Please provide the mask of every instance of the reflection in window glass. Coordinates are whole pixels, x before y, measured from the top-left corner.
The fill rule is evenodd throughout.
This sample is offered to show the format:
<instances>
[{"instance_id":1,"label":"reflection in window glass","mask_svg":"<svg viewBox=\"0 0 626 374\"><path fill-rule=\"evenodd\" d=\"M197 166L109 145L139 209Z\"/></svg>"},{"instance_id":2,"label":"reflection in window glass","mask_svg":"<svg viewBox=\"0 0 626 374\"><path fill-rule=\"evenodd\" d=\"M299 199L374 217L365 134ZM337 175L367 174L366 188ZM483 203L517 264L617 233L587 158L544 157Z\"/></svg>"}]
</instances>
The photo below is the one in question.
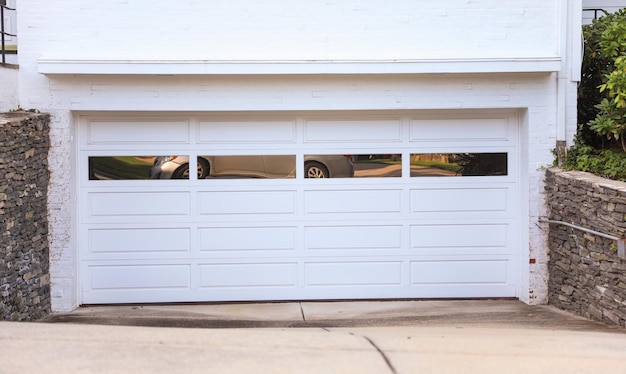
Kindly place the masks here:
<instances>
[{"instance_id":1,"label":"reflection in window glass","mask_svg":"<svg viewBox=\"0 0 626 374\"><path fill-rule=\"evenodd\" d=\"M159 156L155 158L154 164L149 175L153 179L189 179L189 156Z\"/></svg>"},{"instance_id":2,"label":"reflection in window glass","mask_svg":"<svg viewBox=\"0 0 626 374\"><path fill-rule=\"evenodd\" d=\"M401 154L369 154L367 155L353 155L352 158L354 165L354 177L365 178L369 178L373 177L377 178L400 177L402 176L402 159Z\"/></svg>"},{"instance_id":3,"label":"reflection in window glass","mask_svg":"<svg viewBox=\"0 0 626 374\"><path fill-rule=\"evenodd\" d=\"M352 156L348 155L304 155L304 178L349 178L354 176L354 169L352 161Z\"/></svg>"},{"instance_id":4,"label":"reflection in window glass","mask_svg":"<svg viewBox=\"0 0 626 374\"><path fill-rule=\"evenodd\" d=\"M88 158L89 176L89 180L128 180L151 179L151 170L155 160L159 157L153 156L93 156Z\"/></svg>"},{"instance_id":5,"label":"reflection in window glass","mask_svg":"<svg viewBox=\"0 0 626 374\"><path fill-rule=\"evenodd\" d=\"M198 157L198 179L217 178L233 179L240 178L269 178L274 179L295 178L296 160L295 155L204 155Z\"/></svg>"},{"instance_id":6,"label":"reflection in window glass","mask_svg":"<svg viewBox=\"0 0 626 374\"><path fill-rule=\"evenodd\" d=\"M411 154L411 177L455 176L501 176L508 175L508 161L506 152L500 153L457 153L435 154Z\"/></svg>"}]
</instances>

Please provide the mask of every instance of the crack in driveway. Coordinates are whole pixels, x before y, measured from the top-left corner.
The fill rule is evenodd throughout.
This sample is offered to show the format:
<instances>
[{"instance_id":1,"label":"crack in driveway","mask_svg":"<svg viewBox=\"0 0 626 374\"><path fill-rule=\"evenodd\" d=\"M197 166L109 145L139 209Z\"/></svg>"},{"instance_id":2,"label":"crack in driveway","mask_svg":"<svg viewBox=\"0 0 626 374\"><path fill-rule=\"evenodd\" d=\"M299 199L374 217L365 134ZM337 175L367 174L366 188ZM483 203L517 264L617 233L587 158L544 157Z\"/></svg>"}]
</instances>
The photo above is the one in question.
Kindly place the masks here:
<instances>
[{"instance_id":1,"label":"crack in driveway","mask_svg":"<svg viewBox=\"0 0 626 374\"><path fill-rule=\"evenodd\" d=\"M375 344L375 343L372 339L367 336L363 335L356 335L363 338L368 341L369 344L377 350L377 351L381 356L390 370L392 374L397 374L397 372L390 359L389 358L381 348ZM351 333L351 335L355 335L357 334Z\"/></svg>"},{"instance_id":2,"label":"crack in driveway","mask_svg":"<svg viewBox=\"0 0 626 374\"><path fill-rule=\"evenodd\" d=\"M303 321L306 322L306 319L302 303L301 302L299 303L300 309L300 310L302 317Z\"/></svg>"}]
</instances>

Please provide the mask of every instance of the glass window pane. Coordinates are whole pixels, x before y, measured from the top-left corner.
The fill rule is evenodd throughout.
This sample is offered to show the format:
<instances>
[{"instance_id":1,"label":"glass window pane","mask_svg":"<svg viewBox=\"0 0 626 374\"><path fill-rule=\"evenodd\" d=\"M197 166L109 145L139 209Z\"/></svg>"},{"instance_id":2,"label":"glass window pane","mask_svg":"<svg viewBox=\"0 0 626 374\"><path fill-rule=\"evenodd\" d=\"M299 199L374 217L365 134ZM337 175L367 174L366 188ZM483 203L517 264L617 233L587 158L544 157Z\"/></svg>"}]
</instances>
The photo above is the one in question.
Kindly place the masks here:
<instances>
[{"instance_id":1,"label":"glass window pane","mask_svg":"<svg viewBox=\"0 0 626 374\"><path fill-rule=\"evenodd\" d=\"M92 156L88 158L89 170L89 180L138 180L153 179L153 168L155 161L163 156Z\"/></svg>"},{"instance_id":2,"label":"glass window pane","mask_svg":"<svg viewBox=\"0 0 626 374\"><path fill-rule=\"evenodd\" d=\"M354 174L354 169L351 155L304 155L304 178L351 178Z\"/></svg>"},{"instance_id":3,"label":"glass window pane","mask_svg":"<svg viewBox=\"0 0 626 374\"><path fill-rule=\"evenodd\" d=\"M159 156L155 158L154 164L151 170L150 175L152 179L190 179L189 174L189 155L177 156Z\"/></svg>"},{"instance_id":4,"label":"glass window pane","mask_svg":"<svg viewBox=\"0 0 626 374\"><path fill-rule=\"evenodd\" d=\"M508 175L508 157L505 151L500 153L456 153L434 154L411 154L411 177L461 176L503 176Z\"/></svg>"},{"instance_id":5,"label":"glass window pane","mask_svg":"<svg viewBox=\"0 0 626 374\"><path fill-rule=\"evenodd\" d=\"M376 155L372 154L354 155L340 154L342 155L304 155L304 168L305 178L361 178L376 177L380 178L385 177L401 177L402 173L402 162L400 154L394 154Z\"/></svg>"},{"instance_id":6,"label":"glass window pane","mask_svg":"<svg viewBox=\"0 0 626 374\"><path fill-rule=\"evenodd\" d=\"M207 179L218 178L227 179L250 178L267 178L274 179L295 178L296 160L295 155L204 155L198 157L198 179Z\"/></svg>"},{"instance_id":7,"label":"glass window pane","mask_svg":"<svg viewBox=\"0 0 626 374\"><path fill-rule=\"evenodd\" d=\"M356 155L352 156L355 171L354 173L354 177L365 178L402 177L402 158L401 154L370 154L368 155Z\"/></svg>"}]
</instances>

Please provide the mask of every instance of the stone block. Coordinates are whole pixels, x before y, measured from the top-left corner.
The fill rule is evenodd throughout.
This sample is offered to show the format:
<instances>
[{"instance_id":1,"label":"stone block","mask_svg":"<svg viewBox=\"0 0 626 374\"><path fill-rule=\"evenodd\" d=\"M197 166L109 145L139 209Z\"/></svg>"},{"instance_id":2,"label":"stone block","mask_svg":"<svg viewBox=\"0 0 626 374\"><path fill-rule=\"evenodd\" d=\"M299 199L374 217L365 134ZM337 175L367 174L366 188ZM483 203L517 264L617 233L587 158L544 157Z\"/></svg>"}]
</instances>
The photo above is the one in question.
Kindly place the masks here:
<instances>
[{"instance_id":1,"label":"stone block","mask_svg":"<svg viewBox=\"0 0 626 374\"><path fill-rule=\"evenodd\" d=\"M561 287L561 291L566 295L572 295L572 294L574 291L574 287L568 285L564 285Z\"/></svg>"},{"instance_id":2,"label":"stone block","mask_svg":"<svg viewBox=\"0 0 626 374\"><path fill-rule=\"evenodd\" d=\"M623 323L623 319L612 310L608 309L604 309L602 313L605 321L608 320L608 322L614 324L618 325L622 325Z\"/></svg>"}]
</instances>

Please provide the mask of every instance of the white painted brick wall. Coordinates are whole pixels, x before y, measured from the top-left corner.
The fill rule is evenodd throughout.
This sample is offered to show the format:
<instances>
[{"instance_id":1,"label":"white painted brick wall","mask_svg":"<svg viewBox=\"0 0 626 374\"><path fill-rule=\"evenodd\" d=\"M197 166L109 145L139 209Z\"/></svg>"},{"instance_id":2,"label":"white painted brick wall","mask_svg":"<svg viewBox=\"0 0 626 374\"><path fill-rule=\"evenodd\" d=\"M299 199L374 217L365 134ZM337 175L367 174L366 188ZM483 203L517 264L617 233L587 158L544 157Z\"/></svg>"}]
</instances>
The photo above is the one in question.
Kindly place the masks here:
<instances>
[{"instance_id":1,"label":"white painted brick wall","mask_svg":"<svg viewBox=\"0 0 626 374\"><path fill-rule=\"evenodd\" d=\"M546 303L547 251L545 232L536 225L537 218L545 215L542 168L552 163L557 131L557 96L556 74L345 75L297 76L45 76L37 73L37 58L118 59L286 60L360 60L489 57L542 57L559 55L561 13L558 0L453 0L441 1L311 0L304 2L289 0L241 0L169 2L138 0L30 1L20 3L19 23L20 43L19 99L22 106L50 112L52 116L50 166L51 182L49 191L52 288L53 310L68 310L78 306L75 177L72 111L138 111L319 110L516 108L523 114L521 136L527 146L521 152L527 163L522 166L524 193L528 198L522 209L522 224L528 224L527 241L529 249L521 248L522 273L521 300L531 303ZM567 116L567 138L571 139L575 130L575 83L568 83Z\"/></svg>"},{"instance_id":2,"label":"white painted brick wall","mask_svg":"<svg viewBox=\"0 0 626 374\"><path fill-rule=\"evenodd\" d=\"M167 111L187 110L192 111L230 110L238 111L259 110L301 110L422 109L512 108L528 108L528 121L522 124L523 137L530 143L526 172L529 200L527 221L532 223L544 215L543 168L552 162L552 150L556 140L555 103L550 75L503 74L498 76L489 75L403 76L279 77L81 77L50 80L50 87L56 106L84 111L125 110L149 111L156 109ZM67 110L53 110L54 125L52 130L53 146L51 159L52 177L51 195L52 249L53 302L55 310L66 310L76 306L76 251L73 241L73 210L75 206L71 191L74 185L72 164L68 155L72 154L70 119ZM533 257L537 264L528 266L528 279L523 283L522 300L534 303L546 302L545 284L547 255L543 232L533 224L529 224L530 252L524 262Z\"/></svg>"},{"instance_id":3,"label":"white painted brick wall","mask_svg":"<svg viewBox=\"0 0 626 374\"><path fill-rule=\"evenodd\" d=\"M434 1L396 0L391 1L369 0L312 0L304 1L282 0L229 0L169 2L109 0L56 1L32 0L20 4L20 26L20 39L36 32L45 43L38 43L37 49L43 57L68 56L79 58L239 60L329 60L413 59L433 57L518 56L554 56L558 54L558 45L555 38L558 34L559 20L556 16L559 0L456 0Z\"/></svg>"},{"instance_id":4,"label":"white painted brick wall","mask_svg":"<svg viewBox=\"0 0 626 374\"><path fill-rule=\"evenodd\" d=\"M11 68L0 67L0 112L4 112L18 108L18 70Z\"/></svg>"}]
</instances>

